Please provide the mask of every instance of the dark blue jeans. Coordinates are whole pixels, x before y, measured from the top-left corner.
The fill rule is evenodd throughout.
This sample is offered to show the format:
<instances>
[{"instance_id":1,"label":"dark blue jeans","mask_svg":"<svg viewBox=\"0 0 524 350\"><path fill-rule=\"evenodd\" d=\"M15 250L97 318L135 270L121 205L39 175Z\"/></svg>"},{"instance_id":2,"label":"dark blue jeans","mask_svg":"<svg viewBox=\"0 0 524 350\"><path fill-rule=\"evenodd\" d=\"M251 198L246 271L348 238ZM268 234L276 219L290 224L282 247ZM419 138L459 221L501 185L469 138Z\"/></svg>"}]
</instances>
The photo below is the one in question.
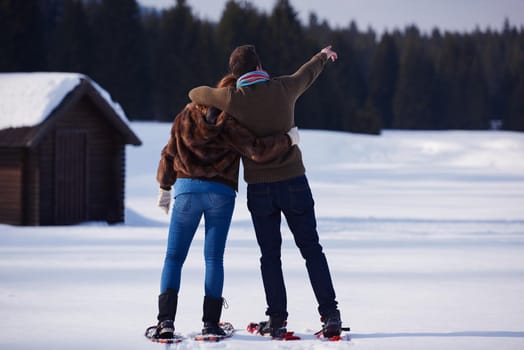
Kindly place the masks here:
<instances>
[{"instance_id":1,"label":"dark blue jeans","mask_svg":"<svg viewBox=\"0 0 524 350\"><path fill-rule=\"evenodd\" d=\"M310 282L317 300L319 313L323 316L329 315L338 308L327 261L319 241L314 210L314 202L308 182L305 175L288 180L270 183L249 184L247 193L248 201L248 207L251 213L257 239L261 252L261 270L268 308L266 314L270 316L279 316L287 318L287 299L281 264L281 250L282 238L280 229L281 219L281 213L283 213L302 256L305 260Z\"/></svg>"}]
</instances>

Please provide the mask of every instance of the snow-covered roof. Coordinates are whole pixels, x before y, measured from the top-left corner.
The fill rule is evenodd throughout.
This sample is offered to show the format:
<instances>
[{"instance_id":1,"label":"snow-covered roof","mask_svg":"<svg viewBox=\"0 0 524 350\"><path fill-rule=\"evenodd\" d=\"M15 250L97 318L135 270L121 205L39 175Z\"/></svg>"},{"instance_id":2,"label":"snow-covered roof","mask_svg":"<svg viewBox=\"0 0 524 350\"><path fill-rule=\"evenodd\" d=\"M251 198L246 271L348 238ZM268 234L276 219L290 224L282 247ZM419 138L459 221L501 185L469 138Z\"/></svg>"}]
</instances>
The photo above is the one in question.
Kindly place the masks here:
<instances>
[{"instance_id":1,"label":"snow-covered roof","mask_svg":"<svg viewBox=\"0 0 524 350\"><path fill-rule=\"evenodd\" d=\"M100 95L106 100L108 104L125 123L129 124L128 120L123 110L119 104L113 101L109 93L85 75L77 73L37 72L33 73L0 73L0 130L11 127L15 128L27 126L34 126L44 121L71 91L80 84L82 80L86 80L90 82Z\"/></svg>"}]
</instances>

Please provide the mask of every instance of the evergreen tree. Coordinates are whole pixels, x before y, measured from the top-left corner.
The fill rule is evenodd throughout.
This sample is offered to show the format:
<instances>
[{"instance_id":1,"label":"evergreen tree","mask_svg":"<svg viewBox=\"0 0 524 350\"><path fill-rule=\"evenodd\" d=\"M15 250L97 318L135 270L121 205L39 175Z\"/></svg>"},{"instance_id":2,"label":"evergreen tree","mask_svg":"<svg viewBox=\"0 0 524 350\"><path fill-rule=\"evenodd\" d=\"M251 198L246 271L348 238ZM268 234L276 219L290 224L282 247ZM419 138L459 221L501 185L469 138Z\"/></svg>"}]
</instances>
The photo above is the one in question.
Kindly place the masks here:
<instances>
[{"instance_id":1,"label":"evergreen tree","mask_svg":"<svg viewBox=\"0 0 524 350\"><path fill-rule=\"evenodd\" d=\"M86 74L90 74L92 65L91 56L93 48L91 32L82 0L70 0L63 2L61 13L57 19L55 26L51 34L51 38L49 46L48 67L51 70L73 72L78 72Z\"/></svg>"},{"instance_id":2,"label":"evergreen tree","mask_svg":"<svg viewBox=\"0 0 524 350\"><path fill-rule=\"evenodd\" d=\"M153 103L153 111L155 119L172 121L175 114L189 102L187 94L189 89L197 85L212 84L211 77L201 78L198 72L200 68L196 61L201 57L202 53L198 52L198 29L199 23L194 19L190 9L185 0L177 0L177 5L173 8L163 11L159 17L158 32L152 51L152 76L154 96ZM205 59L213 59L213 57L205 57Z\"/></svg>"},{"instance_id":3,"label":"evergreen tree","mask_svg":"<svg viewBox=\"0 0 524 350\"><path fill-rule=\"evenodd\" d=\"M508 111L507 116L504 121L504 128L511 130L524 131L524 29L521 29L520 33L514 33L510 52L509 65L512 78L511 88L511 92L508 97Z\"/></svg>"},{"instance_id":4,"label":"evergreen tree","mask_svg":"<svg viewBox=\"0 0 524 350\"><path fill-rule=\"evenodd\" d=\"M330 27L328 23L325 19L320 23L318 17L315 13L310 13L309 18L309 23L306 29L306 33L308 38L312 41L319 44L321 46L325 45L329 43L329 39L332 33L332 29Z\"/></svg>"},{"instance_id":5,"label":"evergreen tree","mask_svg":"<svg viewBox=\"0 0 524 350\"><path fill-rule=\"evenodd\" d=\"M226 4L219 22L216 29L216 40L219 52L218 58L224 71L227 71L228 58L233 49L238 46L248 44L252 44L256 46L259 51L265 47L264 39L267 35L268 31L268 24L267 16L262 14L253 6L247 2L238 3L233 0L229 0ZM264 58L264 52L259 53Z\"/></svg>"},{"instance_id":6,"label":"evergreen tree","mask_svg":"<svg viewBox=\"0 0 524 350\"><path fill-rule=\"evenodd\" d=\"M196 36L197 40L193 62L194 67L197 67L196 72L193 73L194 78L186 93L192 88L203 83L208 84L216 84L227 72L227 67L219 57L222 54L215 38L216 32L216 25L206 21L202 21L198 20L196 28ZM227 58L229 56L223 56Z\"/></svg>"},{"instance_id":7,"label":"evergreen tree","mask_svg":"<svg viewBox=\"0 0 524 350\"><path fill-rule=\"evenodd\" d=\"M439 100L445 102L440 104L439 113L442 117L440 119L440 127L448 129L478 129L487 128L487 91L485 87L482 69L478 52L472 40L457 34L447 34L444 39L444 44L437 65L437 73L439 84Z\"/></svg>"},{"instance_id":8,"label":"evergreen tree","mask_svg":"<svg viewBox=\"0 0 524 350\"><path fill-rule=\"evenodd\" d=\"M438 125L435 113L434 92L434 68L432 63L423 48L421 38L417 27L410 27L406 32L406 37L403 49L401 53L400 60L399 76L393 101L394 111L393 128L408 129L432 129L434 125Z\"/></svg>"},{"instance_id":9,"label":"evergreen tree","mask_svg":"<svg viewBox=\"0 0 524 350\"><path fill-rule=\"evenodd\" d=\"M94 48L92 77L111 93L112 97L121 104L129 117L149 119L147 115L149 109L150 87L147 58L145 49L146 45L137 0L101 0L92 10L93 22Z\"/></svg>"},{"instance_id":10,"label":"evergreen tree","mask_svg":"<svg viewBox=\"0 0 524 350\"><path fill-rule=\"evenodd\" d=\"M11 22L10 14L10 10L11 2L6 0L0 0L0 71L9 71L13 69L14 54L13 39L13 26Z\"/></svg>"},{"instance_id":11,"label":"evergreen tree","mask_svg":"<svg viewBox=\"0 0 524 350\"><path fill-rule=\"evenodd\" d=\"M37 71L42 70L46 67L44 25L43 15L40 1L36 0L0 0L0 70L5 71Z\"/></svg>"},{"instance_id":12,"label":"evergreen tree","mask_svg":"<svg viewBox=\"0 0 524 350\"><path fill-rule=\"evenodd\" d=\"M510 96L509 102L508 115L505 121L504 128L511 130L520 131L524 131L524 69L521 67L524 67L524 61L523 61L519 72L516 78L516 82L512 92Z\"/></svg>"},{"instance_id":13,"label":"evergreen tree","mask_svg":"<svg viewBox=\"0 0 524 350\"><path fill-rule=\"evenodd\" d=\"M398 52L394 38L389 33L385 33L382 37L371 63L369 78L369 99L370 107L377 113L377 117L385 128L391 128L393 124L393 98L398 75L399 65L398 58Z\"/></svg>"},{"instance_id":14,"label":"evergreen tree","mask_svg":"<svg viewBox=\"0 0 524 350\"><path fill-rule=\"evenodd\" d=\"M346 30L338 30L333 36L330 41L339 54L338 61L331 66L326 68L326 71L319 77L319 87L315 90L319 94L317 98L322 107L323 128L334 130L341 130L357 132L368 132L363 127L368 122L361 119L370 115L363 113L367 95L365 79L355 51L353 47L353 42Z\"/></svg>"},{"instance_id":15,"label":"evergreen tree","mask_svg":"<svg viewBox=\"0 0 524 350\"><path fill-rule=\"evenodd\" d=\"M480 52L474 40L473 36L467 36L464 40L463 50L464 49L462 71L459 76L463 79L463 98L465 106L464 111L465 115L456 116L462 120L458 128L463 129L487 129L489 126L489 102L488 98L489 96L486 82L483 71Z\"/></svg>"},{"instance_id":16,"label":"evergreen tree","mask_svg":"<svg viewBox=\"0 0 524 350\"><path fill-rule=\"evenodd\" d=\"M509 63L507 60L507 49L506 44L499 33L489 31L476 39L480 46L483 69L483 74L489 99L487 115L489 119L494 119L501 120L508 112L507 97L511 94L510 89L510 82L511 74L509 70Z\"/></svg>"},{"instance_id":17,"label":"evergreen tree","mask_svg":"<svg viewBox=\"0 0 524 350\"><path fill-rule=\"evenodd\" d=\"M263 50L264 54L263 64L268 67L272 74L277 75L288 74L296 69L303 63L304 57L307 57L311 52L311 47L306 41L303 29L297 17L297 13L293 8L288 0L277 0L269 18L269 29Z\"/></svg>"}]
</instances>

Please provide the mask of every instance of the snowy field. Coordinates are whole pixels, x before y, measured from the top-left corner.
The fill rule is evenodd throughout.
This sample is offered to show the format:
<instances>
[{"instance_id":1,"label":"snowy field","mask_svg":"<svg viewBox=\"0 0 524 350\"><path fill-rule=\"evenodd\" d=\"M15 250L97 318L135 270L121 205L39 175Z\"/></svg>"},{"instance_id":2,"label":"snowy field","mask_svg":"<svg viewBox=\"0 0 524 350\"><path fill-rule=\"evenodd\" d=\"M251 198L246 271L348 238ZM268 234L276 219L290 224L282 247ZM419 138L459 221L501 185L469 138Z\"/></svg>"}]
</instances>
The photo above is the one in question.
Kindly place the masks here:
<instances>
[{"instance_id":1,"label":"snowy field","mask_svg":"<svg viewBox=\"0 0 524 350\"><path fill-rule=\"evenodd\" d=\"M386 131L379 137L330 132L301 131L301 146L316 204L319 232L331 269L344 324L352 328L350 342L327 343L316 340L311 334L319 329L320 321L303 262L284 224L283 261L289 299L288 327L303 337L303 341L281 342L253 336L243 330L247 322L264 320L265 303L258 265L258 250L246 206L245 184L241 185L225 256L226 274L224 294L230 307L223 312L223 319L232 322L238 330L234 338L218 343L200 343L189 340L173 346L150 343L143 336L144 329L155 322L157 294L169 218L156 207L156 168L161 148L167 140L169 124L134 123L132 127L145 144L141 148L127 147L126 224L113 226L99 222L67 227L24 228L0 225L0 350L33 349L212 349L239 350L357 349L524 350L524 134L504 132L420 132ZM200 329L203 291L202 226L196 236L183 272L179 310L176 321L177 331L187 335Z\"/></svg>"}]
</instances>

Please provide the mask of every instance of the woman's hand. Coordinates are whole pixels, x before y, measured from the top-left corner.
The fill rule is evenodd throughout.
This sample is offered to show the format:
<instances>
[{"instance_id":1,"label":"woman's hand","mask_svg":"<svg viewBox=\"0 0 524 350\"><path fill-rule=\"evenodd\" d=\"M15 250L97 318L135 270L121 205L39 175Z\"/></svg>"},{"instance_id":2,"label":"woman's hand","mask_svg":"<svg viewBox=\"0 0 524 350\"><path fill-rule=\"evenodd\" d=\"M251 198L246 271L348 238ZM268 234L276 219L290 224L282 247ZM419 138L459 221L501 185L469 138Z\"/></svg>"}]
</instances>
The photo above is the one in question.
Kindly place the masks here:
<instances>
[{"instance_id":1,"label":"woman's hand","mask_svg":"<svg viewBox=\"0 0 524 350\"><path fill-rule=\"evenodd\" d=\"M171 200L171 191L169 190L165 190L161 188L159 188L158 195L158 200L157 205L167 214L168 214L170 206Z\"/></svg>"}]
</instances>

